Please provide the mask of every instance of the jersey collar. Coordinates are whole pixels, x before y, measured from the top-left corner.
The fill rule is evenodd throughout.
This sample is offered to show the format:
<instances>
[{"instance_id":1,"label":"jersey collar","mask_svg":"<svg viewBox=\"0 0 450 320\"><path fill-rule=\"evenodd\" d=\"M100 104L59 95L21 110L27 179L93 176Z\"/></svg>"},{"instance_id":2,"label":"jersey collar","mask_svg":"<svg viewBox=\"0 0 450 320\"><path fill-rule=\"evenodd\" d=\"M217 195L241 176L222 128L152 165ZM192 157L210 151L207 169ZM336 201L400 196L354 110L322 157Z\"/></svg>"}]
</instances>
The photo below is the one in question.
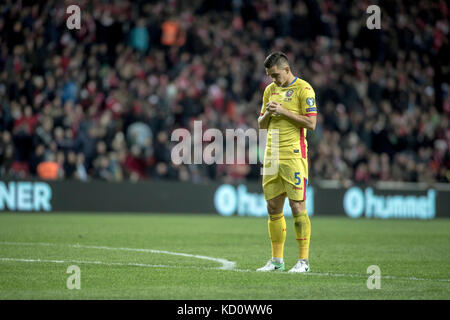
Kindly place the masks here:
<instances>
[{"instance_id":1,"label":"jersey collar","mask_svg":"<svg viewBox=\"0 0 450 320\"><path fill-rule=\"evenodd\" d=\"M286 86L285 87L281 86L282 88L286 88L290 86L296 81L298 77L296 76L294 80L289 84Z\"/></svg>"}]
</instances>

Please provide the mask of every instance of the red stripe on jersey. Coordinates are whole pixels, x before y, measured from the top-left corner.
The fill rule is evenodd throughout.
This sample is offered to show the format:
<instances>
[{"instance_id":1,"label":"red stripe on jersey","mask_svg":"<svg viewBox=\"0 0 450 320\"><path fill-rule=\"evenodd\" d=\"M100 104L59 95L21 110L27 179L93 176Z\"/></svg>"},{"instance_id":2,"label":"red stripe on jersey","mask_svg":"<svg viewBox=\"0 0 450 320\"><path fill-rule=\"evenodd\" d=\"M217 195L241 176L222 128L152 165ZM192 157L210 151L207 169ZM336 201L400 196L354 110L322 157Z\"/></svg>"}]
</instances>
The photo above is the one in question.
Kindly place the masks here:
<instances>
[{"instance_id":1,"label":"red stripe on jersey","mask_svg":"<svg viewBox=\"0 0 450 320\"><path fill-rule=\"evenodd\" d=\"M260 113L260 116L263 116L264 114L265 113Z\"/></svg>"},{"instance_id":2,"label":"red stripe on jersey","mask_svg":"<svg viewBox=\"0 0 450 320\"><path fill-rule=\"evenodd\" d=\"M306 114L304 115L308 117L313 116L317 116L317 113L308 113L310 114Z\"/></svg>"},{"instance_id":3,"label":"red stripe on jersey","mask_svg":"<svg viewBox=\"0 0 450 320\"><path fill-rule=\"evenodd\" d=\"M305 141L304 128L300 128L300 145L302 158L306 158L306 148Z\"/></svg>"},{"instance_id":4,"label":"red stripe on jersey","mask_svg":"<svg viewBox=\"0 0 450 320\"><path fill-rule=\"evenodd\" d=\"M304 184L303 197L304 202L306 199L306 187L307 181L305 177L304 182Z\"/></svg>"}]
</instances>

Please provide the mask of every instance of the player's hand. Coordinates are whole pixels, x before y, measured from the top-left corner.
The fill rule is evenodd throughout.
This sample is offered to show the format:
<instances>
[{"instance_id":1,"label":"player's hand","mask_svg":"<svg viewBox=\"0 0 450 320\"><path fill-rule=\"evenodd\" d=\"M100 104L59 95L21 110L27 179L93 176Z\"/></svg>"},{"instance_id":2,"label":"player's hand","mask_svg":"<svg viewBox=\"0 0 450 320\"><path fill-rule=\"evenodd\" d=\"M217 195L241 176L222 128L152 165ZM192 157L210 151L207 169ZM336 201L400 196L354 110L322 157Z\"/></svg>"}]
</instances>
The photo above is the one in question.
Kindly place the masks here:
<instances>
[{"instance_id":1,"label":"player's hand","mask_svg":"<svg viewBox=\"0 0 450 320\"><path fill-rule=\"evenodd\" d=\"M283 114L284 109L281 104L273 101L269 102L268 102L266 106L267 111L270 113L279 116L277 115Z\"/></svg>"}]
</instances>

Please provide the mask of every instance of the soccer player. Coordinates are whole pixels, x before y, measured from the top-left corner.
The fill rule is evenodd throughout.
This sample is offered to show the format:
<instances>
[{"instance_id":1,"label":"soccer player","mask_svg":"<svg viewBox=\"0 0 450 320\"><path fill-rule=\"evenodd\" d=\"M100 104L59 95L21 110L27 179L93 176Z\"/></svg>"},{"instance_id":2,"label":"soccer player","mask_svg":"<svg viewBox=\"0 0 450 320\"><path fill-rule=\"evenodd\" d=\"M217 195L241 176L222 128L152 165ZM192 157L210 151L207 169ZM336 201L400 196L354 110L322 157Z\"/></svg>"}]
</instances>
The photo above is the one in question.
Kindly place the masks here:
<instances>
[{"instance_id":1,"label":"soccer player","mask_svg":"<svg viewBox=\"0 0 450 320\"><path fill-rule=\"evenodd\" d=\"M316 125L317 110L314 91L309 83L293 75L286 55L281 52L273 52L265 60L264 65L267 75L274 81L265 88L262 108L258 121L259 129L268 129L263 171L263 188L269 214L268 229L272 250L272 257L264 267L257 269L257 271L285 271L283 253L286 236L286 223L283 214L283 209L286 195L289 199L289 204L293 213L296 238L298 244L299 256L298 262L288 272L308 272L310 268L308 260L311 228L305 205L306 189L308 181L308 167L306 134L307 130L314 130ZM279 144L272 146L272 139ZM278 153L273 149L278 146Z\"/></svg>"}]
</instances>

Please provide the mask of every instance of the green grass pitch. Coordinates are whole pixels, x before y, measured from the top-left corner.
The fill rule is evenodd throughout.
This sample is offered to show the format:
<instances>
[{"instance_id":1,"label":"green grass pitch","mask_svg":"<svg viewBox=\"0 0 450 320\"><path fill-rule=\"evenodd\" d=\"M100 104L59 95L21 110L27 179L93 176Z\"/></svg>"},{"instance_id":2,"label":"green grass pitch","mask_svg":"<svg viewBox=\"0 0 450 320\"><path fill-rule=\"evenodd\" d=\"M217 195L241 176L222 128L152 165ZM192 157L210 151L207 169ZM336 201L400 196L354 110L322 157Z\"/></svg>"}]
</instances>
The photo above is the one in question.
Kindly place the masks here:
<instances>
[{"instance_id":1,"label":"green grass pitch","mask_svg":"<svg viewBox=\"0 0 450 320\"><path fill-rule=\"evenodd\" d=\"M182 299L243 299L269 300L304 299L450 299L450 219L440 219L428 221L404 220L374 220L326 217L311 217L312 231L310 253L311 274L261 273L254 271L264 265L270 256L270 244L267 233L267 220L263 218L235 217L223 217L211 215L58 213L1 213L0 218L0 299ZM292 218L287 218L288 233L285 248L286 270L294 265L298 256ZM381 271L381 288L369 290L367 286L367 267L377 265ZM73 264L80 267L81 289L69 290L66 285L69 274L66 269ZM236 263L233 270L222 270L223 262L217 258Z\"/></svg>"}]
</instances>

